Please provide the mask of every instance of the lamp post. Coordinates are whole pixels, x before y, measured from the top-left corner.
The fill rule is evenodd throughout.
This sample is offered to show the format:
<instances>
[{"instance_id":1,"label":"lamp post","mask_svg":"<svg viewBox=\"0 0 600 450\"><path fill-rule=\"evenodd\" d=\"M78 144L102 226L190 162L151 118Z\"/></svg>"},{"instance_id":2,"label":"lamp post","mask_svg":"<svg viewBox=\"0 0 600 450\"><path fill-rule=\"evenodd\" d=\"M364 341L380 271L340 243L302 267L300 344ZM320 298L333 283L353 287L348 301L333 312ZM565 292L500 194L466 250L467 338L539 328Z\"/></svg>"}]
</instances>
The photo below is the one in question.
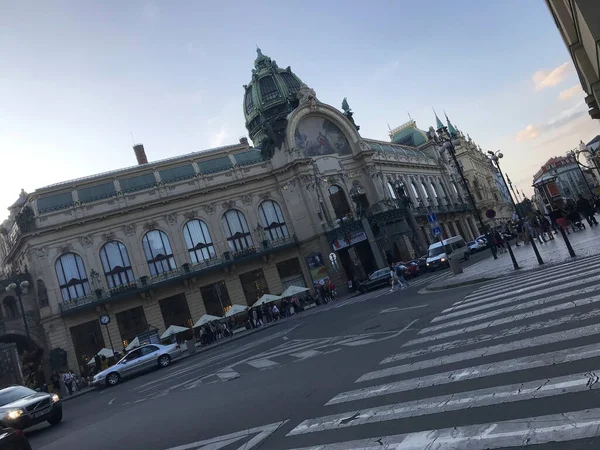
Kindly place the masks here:
<instances>
[{"instance_id":1,"label":"lamp post","mask_svg":"<svg viewBox=\"0 0 600 450\"><path fill-rule=\"evenodd\" d=\"M508 191L508 186L504 177L504 175L501 169L499 161L504 155L499 151L494 152L492 151L488 151L489 158L492 160L501 176L504 184ZM534 240L532 236L528 232L529 239L537 259L539 265L545 264L539 252ZM524 226L523 218L512 196L509 191L510 198L516 213L521 223L521 226Z\"/></svg>"},{"instance_id":2,"label":"lamp post","mask_svg":"<svg viewBox=\"0 0 600 450\"><path fill-rule=\"evenodd\" d=\"M400 204L406 208L408 221L410 227L415 237L416 243L418 247L417 251L421 254L426 251L428 246L425 242L424 237L418 231L418 226L412 208L412 202L406 191L404 183L399 180L393 180L392 187L396 195L396 199Z\"/></svg>"},{"instance_id":3,"label":"lamp post","mask_svg":"<svg viewBox=\"0 0 600 450\"><path fill-rule=\"evenodd\" d=\"M30 332L27 321L25 311L24 311L22 299L23 291L29 287L29 282L26 280L19 282L11 282L6 288L6 292L15 293L19 301L19 306L21 310L22 317L26 334L28 339L31 340Z\"/></svg>"},{"instance_id":4,"label":"lamp post","mask_svg":"<svg viewBox=\"0 0 600 450\"><path fill-rule=\"evenodd\" d=\"M578 151L571 151L567 154L573 158L579 170L580 174L580 175L583 179L589 191L592 198L594 197L594 193L582 169L582 163L579 162L578 158L579 154L583 151L580 150L576 150Z\"/></svg>"},{"instance_id":5,"label":"lamp post","mask_svg":"<svg viewBox=\"0 0 600 450\"><path fill-rule=\"evenodd\" d=\"M474 198L469 188L467 181L464 176L463 170L459 163L457 158L454 144L451 139L456 136L452 134L449 139L445 139L442 145L443 149L447 151L451 156L459 175L466 192L469 198L471 204L473 208L480 226L480 233L484 234L487 231L481 215L478 209ZM498 258L491 244L490 249L495 260Z\"/></svg>"}]
</instances>

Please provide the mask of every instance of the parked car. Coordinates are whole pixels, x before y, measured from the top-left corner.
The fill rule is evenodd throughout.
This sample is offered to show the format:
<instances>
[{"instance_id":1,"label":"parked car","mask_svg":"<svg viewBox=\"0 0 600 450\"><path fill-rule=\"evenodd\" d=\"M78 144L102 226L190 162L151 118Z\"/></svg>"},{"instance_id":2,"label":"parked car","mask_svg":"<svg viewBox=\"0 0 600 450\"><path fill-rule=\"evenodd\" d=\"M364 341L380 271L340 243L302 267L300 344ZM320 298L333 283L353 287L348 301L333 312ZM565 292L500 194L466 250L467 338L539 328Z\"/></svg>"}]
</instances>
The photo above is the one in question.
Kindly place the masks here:
<instances>
[{"instance_id":1,"label":"parked car","mask_svg":"<svg viewBox=\"0 0 600 450\"><path fill-rule=\"evenodd\" d=\"M477 241L471 241L467 243L469 249L472 254L481 251L486 248L486 244L476 240Z\"/></svg>"},{"instance_id":2,"label":"parked car","mask_svg":"<svg viewBox=\"0 0 600 450\"><path fill-rule=\"evenodd\" d=\"M454 236L439 242L429 245L427 264L429 270L434 270L440 267L445 267L449 266L448 259L449 254L454 258L463 258L465 261L469 259L470 251L464 239L460 236Z\"/></svg>"},{"instance_id":3,"label":"parked car","mask_svg":"<svg viewBox=\"0 0 600 450\"><path fill-rule=\"evenodd\" d=\"M420 268L419 270L418 264L412 261L407 261L409 262L401 262L400 265L402 266L404 273L404 277L407 278L413 278L419 276L420 272Z\"/></svg>"},{"instance_id":4,"label":"parked car","mask_svg":"<svg viewBox=\"0 0 600 450\"><path fill-rule=\"evenodd\" d=\"M0 424L1 428L8 427L15 429L22 430L46 421L53 425L58 424L62 419L62 403L58 395L35 391L23 386L11 386L0 390Z\"/></svg>"},{"instance_id":5,"label":"parked car","mask_svg":"<svg viewBox=\"0 0 600 450\"><path fill-rule=\"evenodd\" d=\"M417 259L410 261L411 262L417 264L420 273L425 273L427 270L427 255L424 255Z\"/></svg>"},{"instance_id":6,"label":"parked car","mask_svg":"<svg viewBox=\"0 0 600 450\"><path fill-rule=\"evenodd\" d=\"M27 438L21 430L17 430L10 428L5 428L0 430L0 450L32 450Z\"/></svg>"},{"instance_id":7,"label":"parked car","mask_svg":"<svg viewBox=\"0 0 600 450\"><path fill-rule=\"evenodd\" d=\"M368 291L383 287L390 284L390 269L386 268L387 269L380 269L370 274L367 279L359 283L358 290L360 293L364 293Z\"/></svg>"},{"instance_id":8,"label":"parked car","mask_svg":"<svg viewBox=\"0 0 600 450\"><path fill-rule=\"evenodd\" d=\"M166 345L152 344L148 344L132 350L114 365L106 369L95 375L92 382L92 386L113 386L119 383L121 380L155 368L163 368L169 366L172 360L181 356L182 352L178 344Z\"/></svg>"}]
</instances>

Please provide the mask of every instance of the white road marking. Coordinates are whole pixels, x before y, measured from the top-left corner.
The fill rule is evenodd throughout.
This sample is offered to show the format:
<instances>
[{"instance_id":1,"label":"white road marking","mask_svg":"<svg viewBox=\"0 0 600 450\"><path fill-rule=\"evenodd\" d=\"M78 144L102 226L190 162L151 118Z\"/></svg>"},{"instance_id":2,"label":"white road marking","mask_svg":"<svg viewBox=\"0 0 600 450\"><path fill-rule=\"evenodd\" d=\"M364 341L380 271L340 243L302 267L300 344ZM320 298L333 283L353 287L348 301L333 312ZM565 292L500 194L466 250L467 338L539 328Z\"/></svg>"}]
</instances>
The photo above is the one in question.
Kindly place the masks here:
<instances>
[{"instance_id":1,"label":"white road marking","mask_svg":"<svg viewBox=\"0 0 600 450\"><path fill-rule=\"evenodd\" d=\"M447 371L430 375L373 386L340 393L327 403L327 405L352 401L416 389L445 384L517 371L549 366L592 358L600 356L600 346L595 344L542 354L528 356L478 365L473 367ZM394 367L368 373L360 377L357 382L370 381L394 375Z\"/></svg>"},{"instance_id":2,"label":"white road marking","mask_svg":"<svg viewBox=\"0 0 600 450\"><path fill-rule=\"evenodd\" d=\"M563 284L567 278L570 282L576 279L581 279L580 283L589 283L588 275L598 274L598 268L593 269L575 274L571 274L567 277L559 277L548 280L537 281L530 283L525 283L514 289L502 289L500 294L490 296L489 293L483 293L478 296L463 300L462 303L458 303L457 307L465 305L481 298L481 299L492 300L499 299L534 290L541 286L551 286Z\"/></svg>"},{"instance_id":3,"label":"white road marking","mask_svg":"<svg viewBox=\"0 0 600 450\"><path fill-rule=\"evenodd\" d=\"M217 450L252 436L252 438L240 446L237 450L249 450L255 447L267 438L287 422L287 420L268 425L244 430L226 435L203 440L170 448L165 450Z\"/></svg>"},{"instance_id":4,"label":"white road marking","mask_svg":"<svg viewBox=\"0 0 600 450\"><path fill-rule=\"evenodd\" d=\"M590 377L579 374L575 374L553 379L545 379L527 382L457 393L424 399L347 412L304 421L293 429L287 436L351 427L367 424L459 410L534 399L590 390Z\"/></svg>"},{"instance_id":5,"label":"white road marking","mask_svg":"<svg viewBox=\"0 0 600 450\"><path fill-rule=\"evenodd\" d=\"M414 306L410 307L406 307L402 308L394 307L386 309L380 311L380 314L384 314L394 312L398 312L407 310L423 308L429 306L427 303L423 305Z\"/></svg>"},{"instance_id":6,"label":"white road marking","mask_svg":"<svg viewBox=\"0 0 600 450\"><path fill-rule=\"evenodd\" d=\"M108 402L108 405L112 405L116 399L116 398L117 397L113 398Z\"/></svg>"},{"instance_id":7,"label":"white road marking","mask_svg":"<svg viewBox=\"0 0 600 450\"><path fill-rule=\"evenodd\" d=\"M323 352L315 350L308 350L297 353L292 354L290 355L301 360L309 358L316 356L321 355Z\"/></svg>"},{"instance_id":8,"label":"white road marking","mask_svg":"<svg viewBox=\"0 0 600 450\"><path fill-rule=\"evenodd\" d=\"M267 368L279 365L278 363L270 360L269 359L261 358L262 359L251 360L253 361L248 361L247 364L252 366L252 367L260 369Z\"/></svg>"},{"instance_id":9,"label":"white road marking","mask_svg":"<svg viewBox=\"0 0 600 450\"><path fill-rule=\"evenodd\" d=\"M462 314L466 314L462 311L469 310L475 310L476 305L482 305L477 307L481 310L491 307L489 305L499 304L502 301L511 302L516 301L513 299L524 299L541 296L547 294L552 294L558 291L574 287L578 287L583 283L579 280L568 283L565 283L558 288L556 287L552 287L544 289L540 289L529 293L510 297L504 300L499 300L495 301L491 298L487 298L456 306L443 311L444 316L437 317L431 322L436 322L461 315ZM600 281L600 275L586 279L586 283ZM563 296L572 295L572 292L563 292ZM543 284L539 286L544 286L547 284Z\"/></svg>"},{"instance_id":10,"label":"white road marking","mask_svg":"<svg viewBox=\"0 0 600 450\"><path fill-rule=\"evenodd\" d=\"M469 304L467 308L456 310L435 318L432 323L453 319L462 316L472 314L476 312L483 311L505 305L509 305L515 303L534 297L539 297L545 294L551 294L556 292L556 288L551 288L547 291L543 290L509 298L507 299L480 304L479 306ZM593 285L588 287L574 290L567 293L563 292L536 300L537 301L544 301L548 302L552 299L563 299L591 293L598 291L600 287L596 285ZM576 287L580 285L579 281L572 284L568 283L562 287Z\"/></svg>"},{"instance_id":11,"label":"white road marking","mask_svg":"<svg viewBox=\"0 0 600 450\"><path fill-rule=\"evenodd\" d=\"M571 300L567 302L527 312L468 326L462 327L468 320L460 320L453 325L460 328L436 334L432 334L415 339L410 342L410 346L448 338L454 336L489 328L521 321L544 315L580 307L600 302L600 294L592 297L575 300ZM574 317L584 316L584 314L571 314L557 319L549 320L545 322L536 322L539 324L548 324L552 327L551 323L560 324L569 321ZM534 323L530 325L525 325L528 331L540 328ZM543 325L544 329L547 326Z\"/></svg>"},{"instance_id":12,"label":"white road marking","mask_svg":"<svg viewBox=\"0 0 600 450\"><path fill-rule=\"evenodd\" d=\"M482 334L467 338L447 342L435 345L417 351L414 353L427 354L439 351L446 351L470 345L479 344L485 342L504 338L528 332L548 329L566 324L572 323L594 318L600 317L600 310L594 310L586 313L576 314L572 314L555 319L551 319L544 321L536 322L502 330L502 332L495 332L487 334ZM413 345L411 340L401 347L405 347ZM596 324L596 331L598 327Z\"/></svg>"},{"instance_id":13,"label":"white road marking","mask_svg":"<svg viewBox=\"0 0 600 450\"><path fill-rule=\"evenodd\" d=\"M597 436L597 430L600 425L600 408L588 410L518 419L502 422L463 426L439 430L432 430L388 436L338 443L318 445L295 450L397 450L450 449L455 450L494 449L509 447L523 447L525 441L527 445L533 445L551 442L561 442L593 437Z\"/></svg>"},{"instance_id":14,"label":"white road marking","mask_svg":"<svg viewBox=\"0 0 600 450\"><path fill-rule=\"evenodd\" d=\"M223 381L228 381L239 378L241 374L232 369L229 368L224 370L220 371L215 374L217 377Z\"/></svg>"}]
</instances>

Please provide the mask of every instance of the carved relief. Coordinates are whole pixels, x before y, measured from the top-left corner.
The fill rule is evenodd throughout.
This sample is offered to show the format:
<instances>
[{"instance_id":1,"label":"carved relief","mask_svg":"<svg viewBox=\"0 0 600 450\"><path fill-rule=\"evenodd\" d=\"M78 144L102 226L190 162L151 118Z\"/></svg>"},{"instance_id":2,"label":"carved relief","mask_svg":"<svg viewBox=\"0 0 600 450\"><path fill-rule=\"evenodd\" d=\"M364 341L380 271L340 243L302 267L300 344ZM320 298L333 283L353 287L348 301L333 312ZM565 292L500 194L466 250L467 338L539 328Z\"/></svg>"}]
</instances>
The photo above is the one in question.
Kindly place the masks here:
<instances>
[{"instance_id":1,"label":"carved relief","mask_svg":"<svg viewBox=\"0 0 600 450\"><path fill-rule=\"evenodd\" d=\"M361 141L360 140L359 145L362 151L369 151L371 150L367 143L363 141Z\"/></svg>"},{"instance_id":2,"label":"carved relief","mask_svg":"<svg viewBox=\"0 0 600 450\"><path fill-rule=\"evenodd\" d=\"M309 108L313 111L317 109L317 101L316 94L314 90L303 83L300 87L297 93L297 97L299 101L300 106L307 104Z\"/></svg>"},{"instance_id":3,"label":"carved relief","mask_svg":"<svg viewBox=\"0 0 600 450\"><path fill-rule=\"evenodd\" d=\"M223 209L227 210L232 208L236 205L236 201L235 200L231 200L229 201L224 201L222 205Z\"/></svg>"},{"instance_id":4,"label":"carved relief","mask_svg":"<svg viewBox=\"0 0 600 450\"><path fill-rule=\"evenodd\" d=\"M58 252L61 254L63 254L68 253L72 251L72 245L70 244L64 244L63 246L59 246L58 248Z\"/></svg>"},{"instance_id":5,"label":"carved relief","mask_svg":"<svg viewBox=\"0 0 600 450\"><path fill-rule=\"evenodd\" d=\"M131 224L127 224L122 227L123 231L127 236L131 236L135 234L136 229L135 225Z\"/></svg>"},{"instance_id":6,"label":"carved relief","mask_svg":"<svg viewBox=\"0 0 600 450\"><path fill-rule=\"evenodd\" d=\"M102 235L101 237L104 242L106 242L113 241L115 238L115 233L113 232L108 232L103 234Z\"/></svg>"},{"instance_id":7,"label":"carved relief","mask_svg":"<svg viewBox=\"0 0 600 450\"><path fill-rule=\"evenodd\" d=\"M248 205L252 203L252 196L250 195L243 195L242 198L243 205L244 204Z\"/></svg>"},{"instance_id":8,"label":"carved relief","mask_svg":"<svg viewBox=\"0 0 600 450\"><path fill-rule=\"evenodd\" d=\"M144 224L144 229L148 231L150 231L158 228L158 224L157 221L149 221Z\"/></svg>"},{"instance_id":9,"label":"carved relief","mask_svg":"<svg viewBox=\"0 0 600 450\"><path fill-rule=\"evenodd\" d=\"M175 225L177 222L177 215L174 213L170 214L168 214L164 216L164 220L170 225Z\"/></svg>"},{"instance_id":10,"label":"carved relief","mask_svg":"<svg viewBox=\"0 0 600 450\"><path fill-rule=\"evenodd\" d=\"M39 259L44 259L47 255L47 247L46 246L38 248L32 250L34 251L36 257Z\"/></svg>"},{"instance_id":11,"label":"carved relief","mask_svg":"<svg viewBox=\"0 0 600 450\"><path fill-rule=\"evenodd\" d=\"M188 211L183 214L186 219L190 220L195 218L199 215L198 214L196 210L190 210L192 211Z\"/></svg>"},{"instance_id":12,"label":"carved relief","mask_svg":"<svg viewBox=\"0 0 600 450\"><path fill-rule=\"evenodd\" d=\"M93 244L93 240L91 236L87 235L86 236L82 236L79 238L80 240L81 245L84 247L89 247Z\"/></svg>"},{"instance_id":13,"label":"carved relief","mask_svg":"<svg viewBox=\"0 0 600 450\"><path fill-rule=\"evenodd\" d=\"M215 204L213 203L209 203L211 204L204 205L203 208L206 212L206 213L210 214L214 214L215 212Z\"/></svg>"},{"instance_id":14,"label":"carved relief","mask_svg":"<svg viewBox=\"0 0 600 450\"><path fill-rule=\"evenodd\" d=\"M259 196L260 200L265 200L269 199L271 195L270 192L263 192L265 193L260 193Z\"/></svg>"}]
</instances>

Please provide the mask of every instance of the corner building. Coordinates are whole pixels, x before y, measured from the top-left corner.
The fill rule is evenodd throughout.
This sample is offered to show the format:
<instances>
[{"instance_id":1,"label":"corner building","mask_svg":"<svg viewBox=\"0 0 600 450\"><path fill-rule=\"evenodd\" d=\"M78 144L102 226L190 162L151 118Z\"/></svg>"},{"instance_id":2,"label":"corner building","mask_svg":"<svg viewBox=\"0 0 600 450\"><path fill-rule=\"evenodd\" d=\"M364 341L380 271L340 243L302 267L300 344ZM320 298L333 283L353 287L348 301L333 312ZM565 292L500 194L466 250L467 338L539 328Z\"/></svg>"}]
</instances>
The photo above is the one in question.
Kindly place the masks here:
<instances>
[{"instance_id":1,"label":"corner building","mask_svg":"<svg viewBox=\"0 0 600 450\"><path fill-rule=\"evenodd\" d=\"M432 127L427 132L418 129L412 120L396 129L391 142L362 138L346 100L341 111L325 103L288 68L283 69L259 50L250 82L244 89L243 109L252 147L244 137L236 144L148 163L143 146L135 146L136 166L44 187L31 194L23 192L0 230L0 250L6 273L27 275L31 287L24 295L24 311L19 311L12 297L10 309L2 304L2 322L22 323L23 312L36 339L30 344L44 349L47 359L51 350L64 349L70 369L80 369L100 348L113 346L119 350L140 333L154 326L161 334L170 324L189 326L205 313L221 315L233 304L253 304L263 293L280 294L288 285L309 286L328 276L346 293L348 284L391 262L421 256L433 239L425 215L434 211L445 236L461 234L468 240L480 234L472 209ZM0 337L0 342L23 338L22 326ZM100 314L108 314L111 320L107 327L99 323Z\"/></svg>"}]
</instances>

